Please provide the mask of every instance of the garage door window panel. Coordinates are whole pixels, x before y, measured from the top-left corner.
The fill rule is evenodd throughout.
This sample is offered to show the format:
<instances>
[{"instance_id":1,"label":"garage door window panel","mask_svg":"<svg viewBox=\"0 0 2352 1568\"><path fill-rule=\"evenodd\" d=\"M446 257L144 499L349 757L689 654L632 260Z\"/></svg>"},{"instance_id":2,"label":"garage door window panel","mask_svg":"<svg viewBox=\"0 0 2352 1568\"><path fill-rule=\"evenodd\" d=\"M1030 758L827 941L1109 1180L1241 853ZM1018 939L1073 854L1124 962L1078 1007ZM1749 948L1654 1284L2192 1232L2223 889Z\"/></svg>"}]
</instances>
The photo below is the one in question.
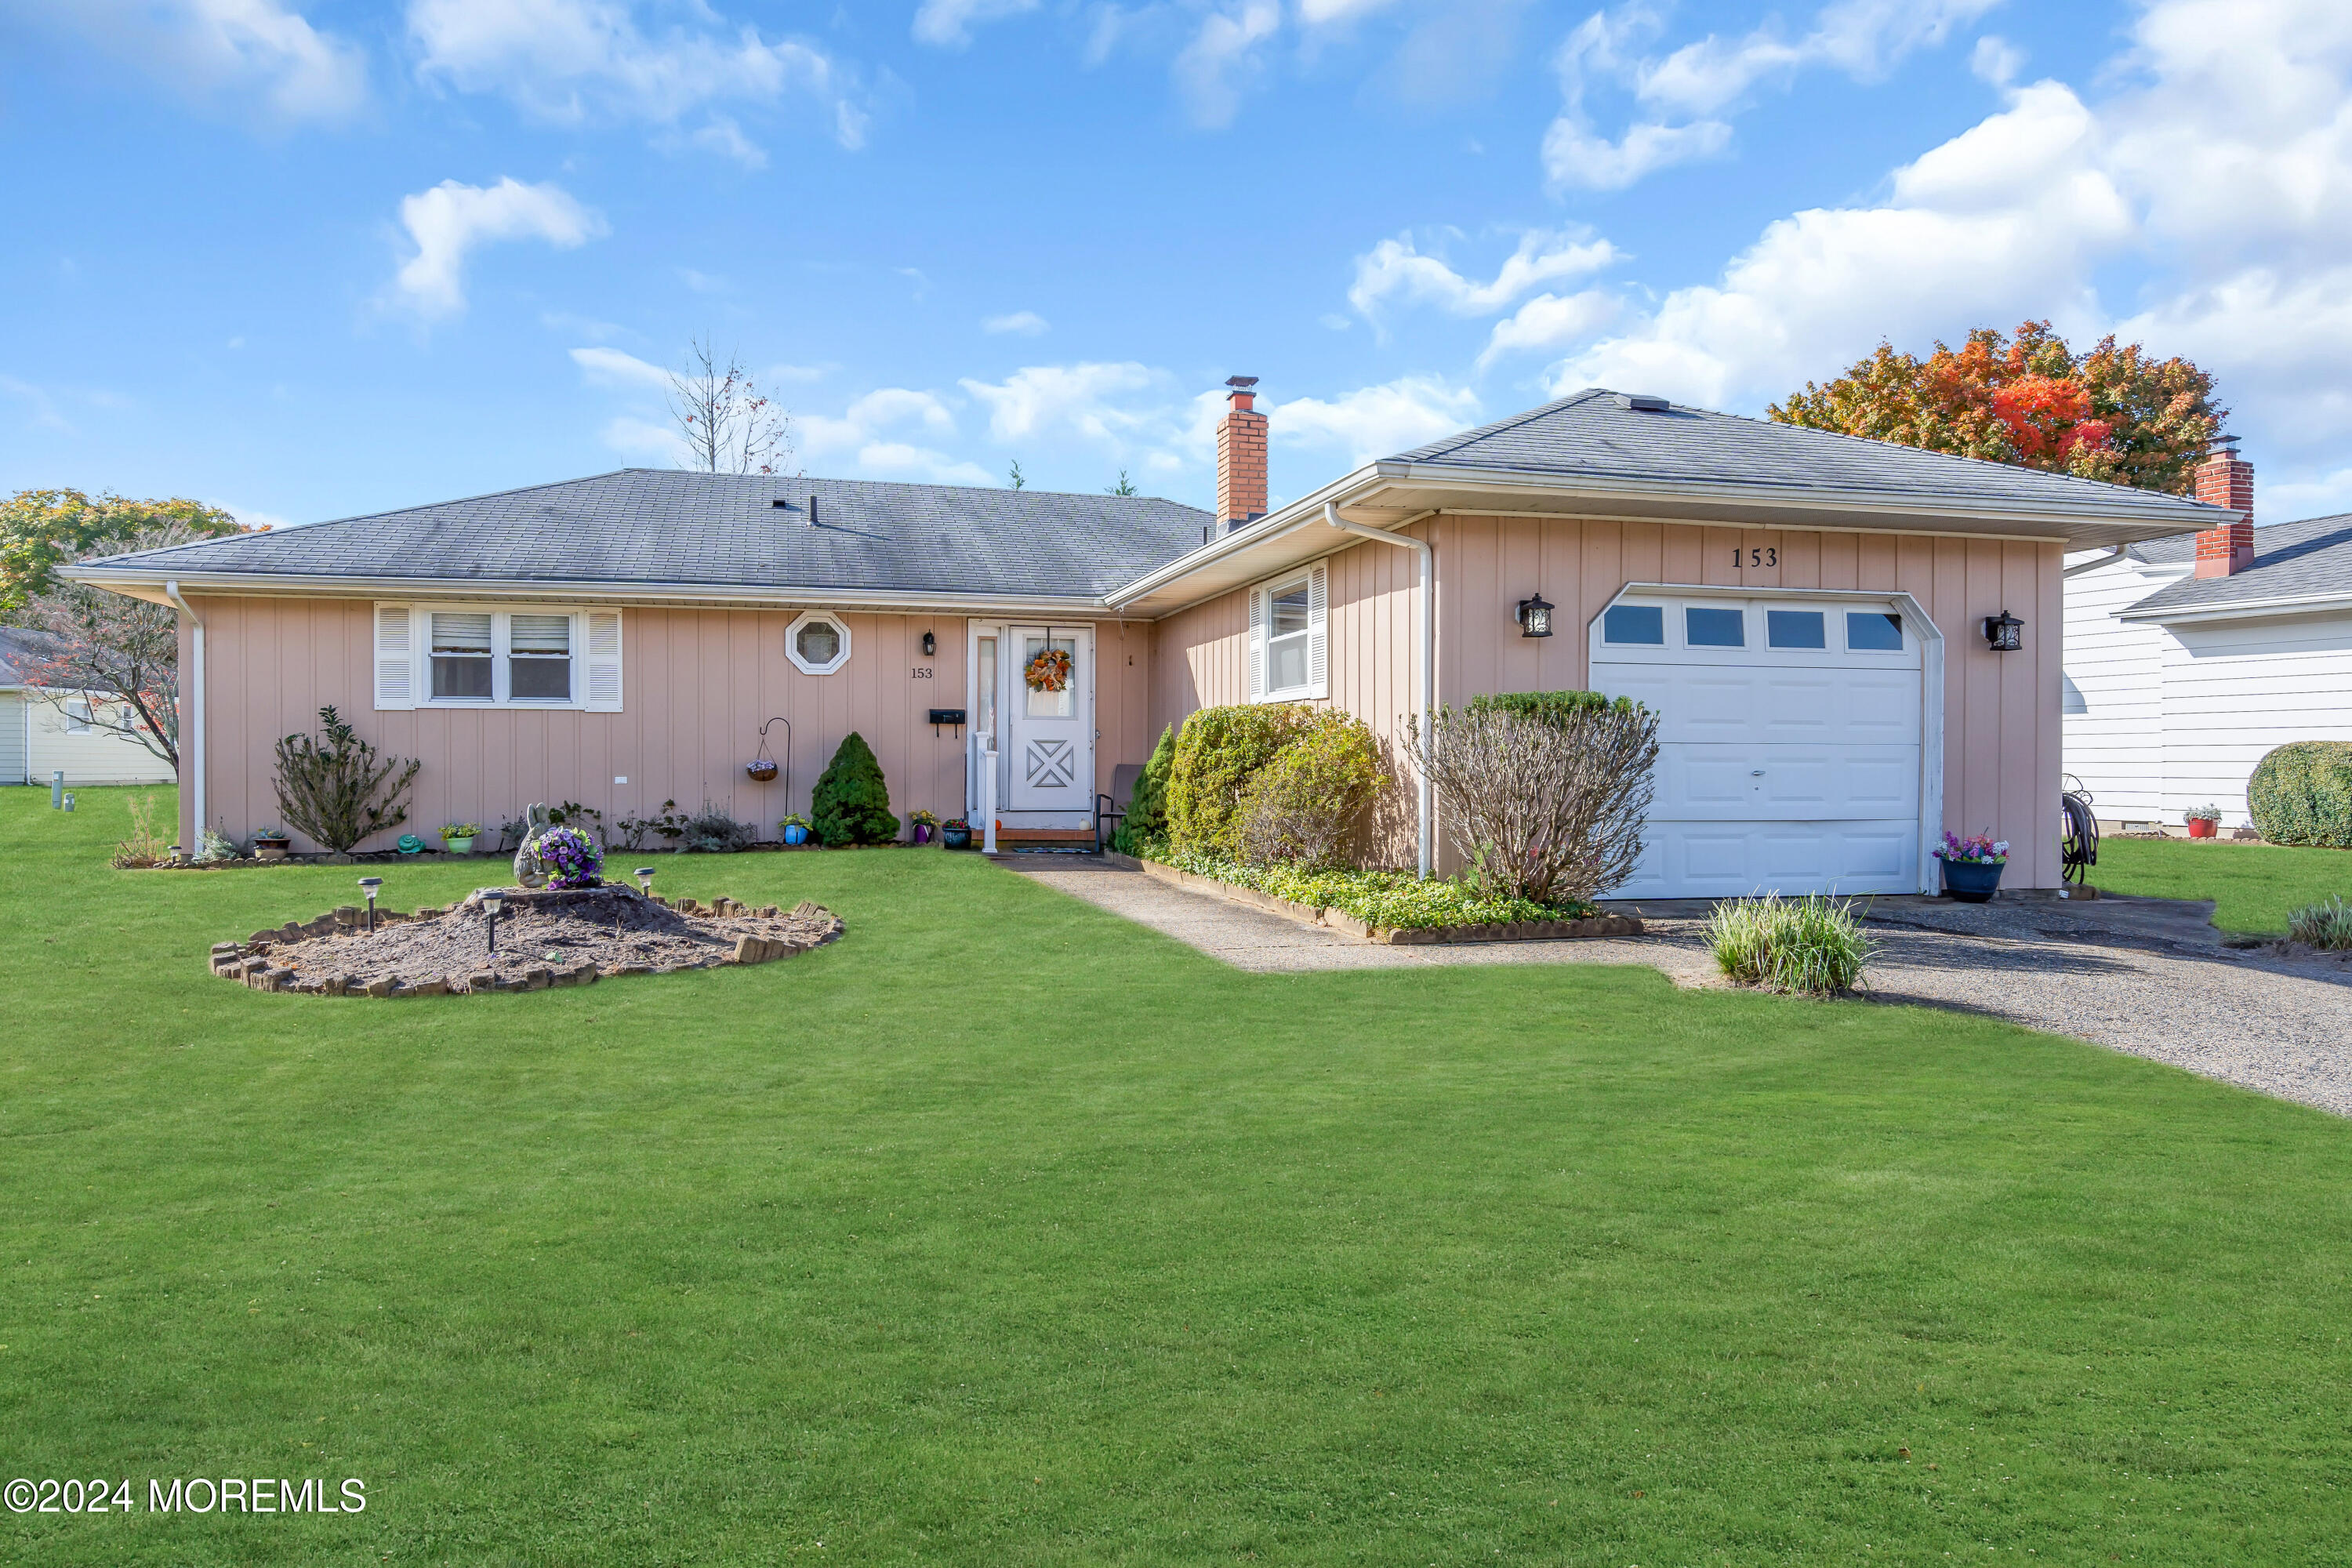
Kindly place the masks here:
<instances>
[{"instance_id":1,"label":"garage door window panel","mask_svg":"<svg viewBox=\"0 0 2352 1568\"><path fill-rule=\"evenodd\" d=\"M1609 607L1603 617L1603 637L1605 642L1614 645L1663 647L1664 643L1664 612L1662 606L1621 605Z\"/></svg>"},{"instance_id":2,"label":"garage door window panel","mask_svg":"<svg viewBox=\"0 0 2352 1568\"><path fill-rule=\"evenodd\" d=\"M1845 615L1847 649L1851 652L1884 652L1901 653L1905 647L1901 616L1894 613L1874 611L1850 612Z\"/></svg>"},{"instance_id":3,"label":"garage door window panel","mask_svg":"<svg viewBox=\"0 0 2352 1568\"><path fill-rule=\"evenodd\" d=\"M1766 614L1769 647L1779 649L1822 650L1826 648L1826 618L1823 611L1768 609Z\"/></svg>"},{"instance_id":4,"label":"garage door window panel","mask_svg":"<svg viewBox=\"0 0 2352 1568\"><path fill-rule=\"evenodd\" d=\"M1745 614L1741 609L1715 606L1689 605L1685 610L1685 646L1692 648L1741 648L1746 646Z\"/></svg>"}]
</instances>

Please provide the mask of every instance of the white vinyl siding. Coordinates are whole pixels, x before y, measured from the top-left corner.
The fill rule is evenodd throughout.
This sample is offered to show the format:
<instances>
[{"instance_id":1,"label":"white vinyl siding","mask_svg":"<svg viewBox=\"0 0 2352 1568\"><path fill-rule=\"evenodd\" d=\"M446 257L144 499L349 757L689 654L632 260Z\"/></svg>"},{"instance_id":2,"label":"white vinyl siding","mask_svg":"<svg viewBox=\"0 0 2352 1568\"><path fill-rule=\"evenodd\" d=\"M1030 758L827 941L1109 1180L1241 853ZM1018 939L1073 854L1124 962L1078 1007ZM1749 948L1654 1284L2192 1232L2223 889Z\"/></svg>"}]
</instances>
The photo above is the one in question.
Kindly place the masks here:
<instances>
[{"instance_id":1,"label":"white vinyl siding","mask_svg":"<svg viewBox=\"0 0 2352 1568\"><path fill-rule=\"evenodd\" d=\"M2116 563L2065 581L2062 696L2064 772L2074 775L2093 797L2095 816L2105 820L2159 821L2165 791L2166 749L2163 731L2163 645L2170 638L2158 625L2119 621L2115 614L2148 596L2181 574L2178 570L2158 575L2130 563Z\"/></svg>"},{"instance_id":2,"label":"white vinyl siding","mask_svg":"<svg viewBox=\"0 0 2352 1568\"><path fill-rule=\"evenodd\" d=\"M1251 698L1255 700L1295 700L1328 698L1328 568L1320 562L1251 588L1248 668Z\"/></svg>"},{"instance_id":3,"label":"white vinyl siding","mask_svg":"<svg viewBox=\"0 0 2352 1568\"><path fill-rule=\"evenodd\" d=\"M29 718L26 697L20 691L0 691L0 785L21 785L29 782Z\"/></svg>"},{"instance_id":4,"label":"white vinyl siding","mask_svg":"<svg viewBox=\"0 0 2352 1568\"><path fill-rule=\"evenodd\" d=\"M564 610L484 605L378 605L375 608L376 706L379 710L436 707L560 709L619 711L622 699L622 612L614 609Z\"/></svg>"}]
</instances>

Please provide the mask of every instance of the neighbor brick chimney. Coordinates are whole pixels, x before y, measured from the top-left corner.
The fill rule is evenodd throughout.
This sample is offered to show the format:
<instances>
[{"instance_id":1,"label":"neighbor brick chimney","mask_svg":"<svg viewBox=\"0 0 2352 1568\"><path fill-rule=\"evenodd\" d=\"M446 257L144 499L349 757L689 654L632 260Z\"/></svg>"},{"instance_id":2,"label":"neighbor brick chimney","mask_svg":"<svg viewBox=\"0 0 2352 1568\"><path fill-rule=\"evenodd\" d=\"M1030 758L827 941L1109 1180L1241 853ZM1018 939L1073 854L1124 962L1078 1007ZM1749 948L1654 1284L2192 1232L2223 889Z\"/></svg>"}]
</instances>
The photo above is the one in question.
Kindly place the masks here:
<instances>
[{"instance_id":1,"label":"neighbor brick chimney","mask_svg":"<svg viewBox=\"0 0 2352 1568\"><path fill-rule=\"evenodd\" d=\"M2236 437L2221 437L2213 452L2195 470L2196 500L2245 513L2242 521L2197 533L2194 574L2198 579L2232 575L2252 566L2254 557L2253 467L2237 457Z\"/></svg>"},{"instance_id":2,"label":"neighbor brick chimney","mask_svg":"<svg viewBox=\"0 0 2352 1568\"><path fill-rule=\"evenodd\" d=\"M1221 528L1227 531L1266 514L1268 495L1268 422L1265 416L1254 411L1254 389L1258 377L1236 375L1229 378L1229 410L1217 429L1218 485L1217 502Z\"/></svg>"}]
</instances>

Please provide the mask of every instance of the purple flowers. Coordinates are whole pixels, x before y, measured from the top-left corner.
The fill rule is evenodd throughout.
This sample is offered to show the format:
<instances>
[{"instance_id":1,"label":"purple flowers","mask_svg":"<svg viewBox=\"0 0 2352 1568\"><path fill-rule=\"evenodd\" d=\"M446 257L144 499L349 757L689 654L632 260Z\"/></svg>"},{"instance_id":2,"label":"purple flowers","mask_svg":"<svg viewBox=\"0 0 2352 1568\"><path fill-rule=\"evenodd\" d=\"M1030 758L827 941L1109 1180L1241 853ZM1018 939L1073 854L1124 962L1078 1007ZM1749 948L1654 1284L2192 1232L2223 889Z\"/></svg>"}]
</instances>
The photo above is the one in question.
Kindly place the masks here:
<instances>
[{"instance_id":1,"label":"purple flowers","mask_svg":"<svg viewBox=\"0 0 2352 1568\"><path fill-rule=\"evenodd\" d=\"M2005 863L2010 848L2008 841L1995 841L1988 835L1965 837L1958 837L1947 830L1943 836L1943 845L1934 851L1935 857L1948 861L1976 863Z\"/></svg>"},{"instance_id":2,"label":"purple flowers","mask_svg":"<svg viewBox=\"0 0 2352 1568\"><path fill-rule=\"evenodd\" d=\"M544 833L536 842L534 853L550 874L551 885L556 888L585 888L598 886L601 880L602 853L596 843L578 829L558 826Z\"/></svg>"}]
</instances>

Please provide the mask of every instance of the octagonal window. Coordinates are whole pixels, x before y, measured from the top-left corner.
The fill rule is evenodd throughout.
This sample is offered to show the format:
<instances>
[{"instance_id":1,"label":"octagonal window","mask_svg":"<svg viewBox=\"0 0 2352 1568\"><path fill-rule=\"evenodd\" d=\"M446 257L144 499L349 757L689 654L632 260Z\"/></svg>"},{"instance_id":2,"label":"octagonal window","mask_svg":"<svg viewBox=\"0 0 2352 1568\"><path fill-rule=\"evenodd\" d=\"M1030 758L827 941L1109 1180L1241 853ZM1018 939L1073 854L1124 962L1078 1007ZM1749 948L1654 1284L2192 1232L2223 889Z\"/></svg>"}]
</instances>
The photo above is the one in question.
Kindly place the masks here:
<instances>
[{"instance_id":1,"label":"octagonal window","mask_svg":"<svg viewBox=\"0 0 2352 1568\"><path fill-rule=\"evenodd\" d=\"M805 674L820 675L834 673L846 662L850 652L850 634L845 622L829 613L813 612L797 618L787 631L786 650L793 664Z\"/></svg>"}]
</instances>

